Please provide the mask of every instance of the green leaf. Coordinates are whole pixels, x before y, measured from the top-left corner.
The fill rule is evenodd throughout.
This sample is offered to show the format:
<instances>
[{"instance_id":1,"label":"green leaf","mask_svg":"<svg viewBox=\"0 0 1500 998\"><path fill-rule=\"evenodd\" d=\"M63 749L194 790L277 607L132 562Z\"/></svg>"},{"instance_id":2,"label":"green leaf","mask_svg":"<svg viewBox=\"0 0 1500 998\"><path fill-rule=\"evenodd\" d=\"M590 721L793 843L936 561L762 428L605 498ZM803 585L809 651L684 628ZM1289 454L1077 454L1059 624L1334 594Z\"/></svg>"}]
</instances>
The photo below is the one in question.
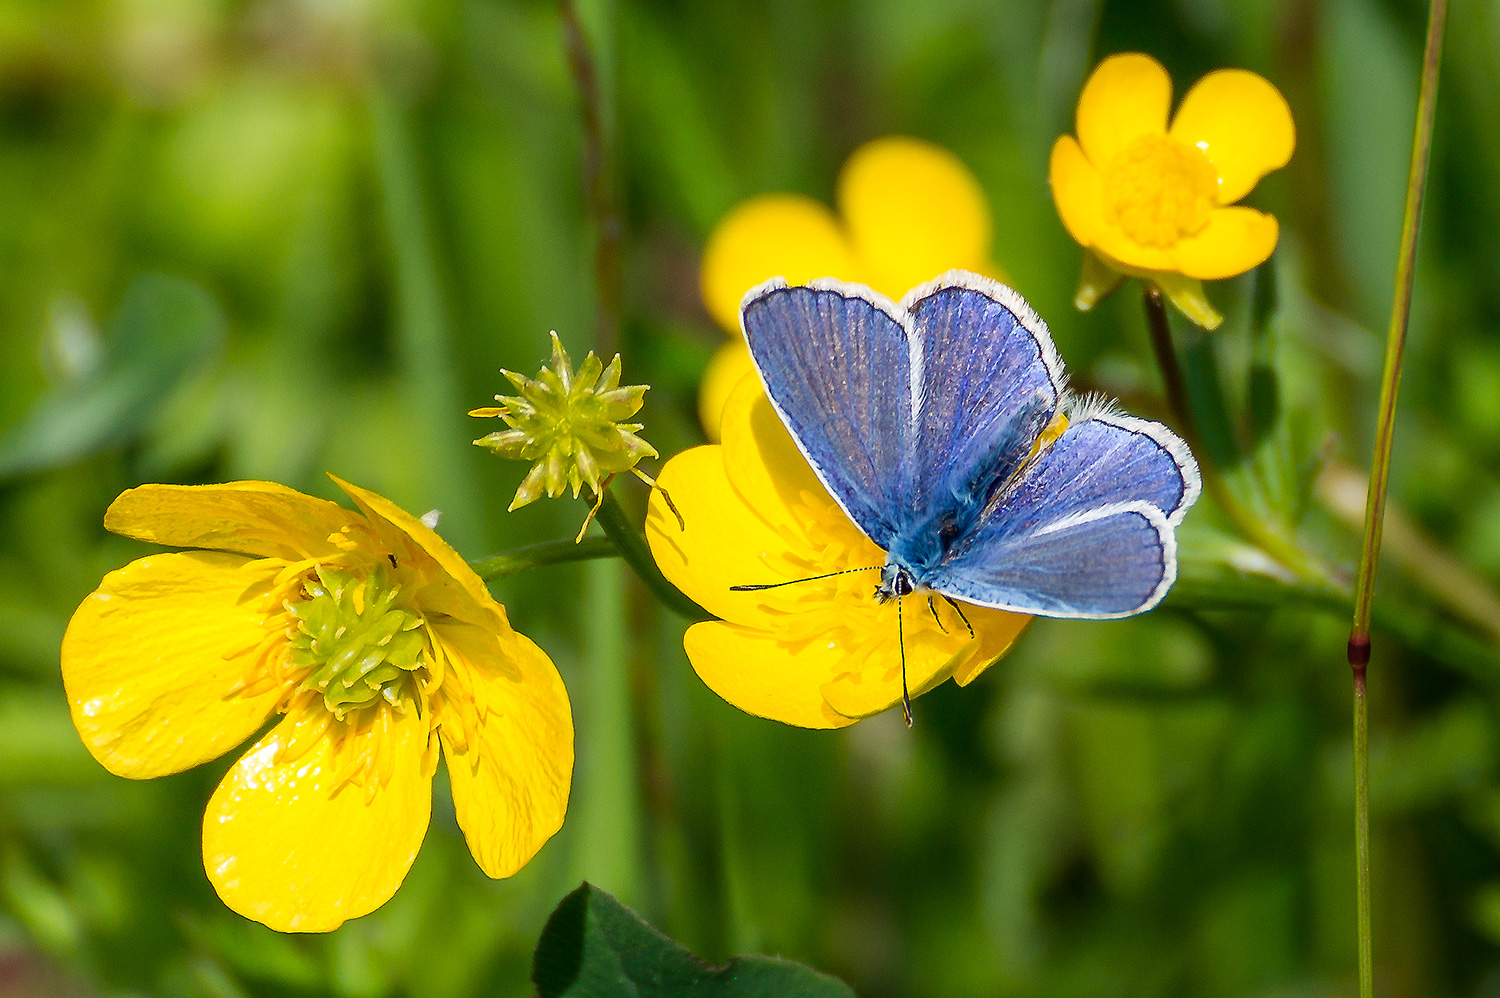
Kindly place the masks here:
<instances>
[{"instance_id":1,"label":"green leaf","mask_svg":"<svg viewBox=\"0 0 1500 998\"><path fill-rule=\"evenodd\" d=\"M542 932L532 967L539 998L853 998L853 991L837 980L790 961L760 956L739 956L720 966L710 966L691 955L688 950L660 933L608 894L585 883L561 901Z\"/></svg>"},{"instance_id":2,"label":"green leaf","mask_svg":"<svg viewBox=\"0 0 1500 998\"><path fill-rule=\"evenodd\" d=\"M159 409L177 383L221 348L224 320L213 298L199 286L180 278L148 273L136 279L127 291L113 326L104 363L98 375L63 384L39 399L25 418L0 436L0 480L71 463L90 454L132 441Z\"/></svg>"}]
</instances>

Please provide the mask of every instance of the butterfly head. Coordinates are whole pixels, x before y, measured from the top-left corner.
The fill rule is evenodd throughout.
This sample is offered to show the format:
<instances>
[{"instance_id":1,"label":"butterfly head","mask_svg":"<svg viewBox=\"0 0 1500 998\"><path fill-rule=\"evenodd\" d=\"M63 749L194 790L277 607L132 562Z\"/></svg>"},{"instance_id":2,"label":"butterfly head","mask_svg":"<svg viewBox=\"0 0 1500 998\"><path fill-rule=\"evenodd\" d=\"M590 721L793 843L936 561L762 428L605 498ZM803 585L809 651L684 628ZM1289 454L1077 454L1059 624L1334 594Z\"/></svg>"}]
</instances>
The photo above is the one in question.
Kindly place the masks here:
<instances>
[{"instance_id":1,"label":"butterfly head","mask_svg":"<svg viewBox=\"0 0 1500 998\"><path fill-rule=\"evenodd\" d=\"M894 562L888 560L882 568L880 582L875 591L876 601L883 604L892 600L912 594L919 588L912 575L907 569Z\"/></svg>"}]
</instances>

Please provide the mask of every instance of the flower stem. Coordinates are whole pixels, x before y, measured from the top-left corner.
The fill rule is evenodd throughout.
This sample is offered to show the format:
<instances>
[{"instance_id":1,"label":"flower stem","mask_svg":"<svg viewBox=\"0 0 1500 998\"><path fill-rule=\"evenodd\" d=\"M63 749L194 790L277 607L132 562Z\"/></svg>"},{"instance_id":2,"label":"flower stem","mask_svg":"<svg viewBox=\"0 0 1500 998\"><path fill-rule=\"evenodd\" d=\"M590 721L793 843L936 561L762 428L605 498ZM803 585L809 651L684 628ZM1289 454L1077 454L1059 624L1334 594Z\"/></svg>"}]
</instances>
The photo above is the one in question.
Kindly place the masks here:
<instances>
[{"instance_id":1,"label":"flower stem","mask_svg":"<svg viewBox=\"0 0 1500 998\"><path fill-rule=\"evenodd\" d=\"M620 556L627 562L657 599L670 609L691 620L712 619L710 615L668 581L657 566L641 531L633 523L611 489L606 488L596 519Z\"/></svg>"},{"instance_id":2,"label":"flower stem","mask_svg":"<svg viewBox=\"0 0 1500 998\"><path fill-rule=\"evenodd\" d=\"M1360 998L1372 998L1374 991L1370 885L1366 669L1370 656L1370 622L1375 574L1380 548L1398 392L1409 321L1419 230L1429 161L1447 7L1446 0L1431 0L1419 97L1380 398L1364 521L1363 540L1347 656L1353 676L1355 816Z\"/></svg>"},{"instance_id":3,"label":"flower stem","mask_svg":"<svg viewBox=\"0 0 1500 998\"><path fill-rule=\"evenodd\" d=\"M470 561L470 565L482 579L489 581L546 565L614 557L619 556L614 543L606 537L594 537L576 543L568 539L540 542Z\"/></svg>"},{"instance_id":4,"label":"flower stem","mask_svg":"<svg viewBox=\"0 0 1500 998\"><path fill-rule=\"evenodd\" d=\"M598 68L574 0L558 0L568 64L580 102L584 141L584 182L589 211L595 227L595 272L597 307L596 348L600 356L606 359L618 349L623 306L622 279L622 253L623 225L615 193L610 145Z\"/></svg>"},{"instance_id":5,"label":"flower stem","mask_svg":"<svg viewBox=\"0 0 1500 998\"><path fill-rule=\"evenodd\" d=\"M1160 290L1148 285L1143 298L1153 351L1163 378L1168 403L1187 443L1198 461L1205 490L1211 495L1215 503L1241 534L1305 582L1321 586L1329 586L1328 576L1307 553L1244 506L1229 488L1200 433L1193 415L1186 384L1172 339L1167 311Z\"/></svg>"}]
</instances>

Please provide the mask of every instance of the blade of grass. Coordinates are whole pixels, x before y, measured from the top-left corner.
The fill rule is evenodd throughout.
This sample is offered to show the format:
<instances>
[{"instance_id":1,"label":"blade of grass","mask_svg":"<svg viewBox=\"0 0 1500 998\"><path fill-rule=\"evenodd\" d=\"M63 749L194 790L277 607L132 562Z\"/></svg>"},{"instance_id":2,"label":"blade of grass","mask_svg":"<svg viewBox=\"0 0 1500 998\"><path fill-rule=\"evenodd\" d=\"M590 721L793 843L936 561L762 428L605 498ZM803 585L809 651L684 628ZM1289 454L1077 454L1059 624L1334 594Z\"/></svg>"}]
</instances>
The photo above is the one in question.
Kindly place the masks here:
<instances>
[{"instance_id":1,"label":"blade of grass","mask_svg":"<svg viewBox=\"0 0 1500 998\"><path fill-rule=\"evenodd\" d=\"M1361 998L1374 998L1369 839L1367 665L1370 659L1370 623L1375 573L1379 556L1398 391L1408 329L1419 230L1427 174L1447 8L1446 0L1431 0L1421 82L1383 374L1369 487L1367 491L1362 550L1355 592L1355 604L1347 654L1353 681L1353 713L1359 985Z\"/></svg>"},{"instance_id":2,"label":"blade of grass","mask_svg":"<svg viewBox=\"0 0 1500 998\"><path fill-rule=\"evenodd\" d=\"M368 99L383 220L391 255L396 308L395 337L398 358L412 402L410 410L424 442L418 459L426 462L423 476L432 500L446 515L443 534L461 550L478 546L479 531L472 498L478 494L468 458L467 435L459 423L463 408L453 364L439 271L422 192L416 148L405 112L377 88Z\"/></svg>"}]
</instances>

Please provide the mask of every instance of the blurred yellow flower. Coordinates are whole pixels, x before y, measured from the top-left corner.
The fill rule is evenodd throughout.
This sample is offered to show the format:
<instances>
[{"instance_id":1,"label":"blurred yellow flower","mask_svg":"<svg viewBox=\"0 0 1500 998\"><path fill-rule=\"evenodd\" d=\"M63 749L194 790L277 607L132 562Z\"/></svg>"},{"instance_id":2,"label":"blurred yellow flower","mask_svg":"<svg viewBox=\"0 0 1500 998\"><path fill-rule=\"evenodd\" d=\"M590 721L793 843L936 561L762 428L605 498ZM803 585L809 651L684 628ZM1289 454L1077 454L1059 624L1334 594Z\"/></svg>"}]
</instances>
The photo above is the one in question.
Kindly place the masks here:
<instances>
[{"instance_id":1,"label":"blurred yellow flower","mask_svg":"<svg viewBox=\"0 0 1500 998\"><path fill-rule=\"evenodd\" d=\"M1030 616L914 595L882 605L874 597L879 571L861 571L754 592L733 592L731 586L782 583L849 569L879 568L886 558L834 502L802 456L752 373L731 392L722 420L723 444L696 447L672 457L658 477L684 515L685 530L659 495L653 492L646 527L653 554L667 579L720 620L694 624L684 637L687 655L701 679L721 697L748 713L809 728L838 728L902 703L902 651L898 639L898 601L905 649L906 679L913 697L951 678L964 686L1008 650Z\"/></svg>"},{"instance_id":2,"label":"blurred yellow flower","mask_svg":"<svg viewBox=\"0 0 1500 998\"><path fill-rule=\"evenodd\" d=\"M964 269L1004 279L990 259L992 228L988 205L977 179L952 152L920 139L895 136L874 140L858 148L845 163L837 183L838 216L814 199L792 194L770 194L749 198L724 217L707 239L701 266L701 287L704 303L715 320L736 339L717 352L704 376L699 395L699 414L709 439L718 439L718 420L729 394L752 366L739 329L739 309L744 292L770 278L782 275L793 285L826 276L866 284L897 301L909 289L951 269Z\"/></svg>"},{"instance_id":3,"label":"blurred yellow flower","mask_svg":"<svg viewBox=\"0 0 1500 998\"><path fill-rule=\"evenodd\" d=\"M335 479L358 506L358 513L273 483L251 481L209 486L146 485L121 494L106 513L106 528L144 541L195 550L150 555L109 574L75 612L62 644L62 673L76 728L93 756L114 774L140 780L175 773L213 759L244 741L278 713L285 716L237 761L211 797L204 817L203 846L206 873L227 906L281 931L326 931L382 905L399 887L426 834L439 744L446 757L457 818L479 866L491 877L509 876L526 863L563 822L574 759L568 696L551 661L535 644L511 629L504 611L461 557L428 526L379 496Z\"/></svg>"},{"instance_id":4,"label":"blurred yellow flower","mask_svg":"<svg viewBox=\"0 0 1500 998\"><path fill-rule=\"evenodd\" d=\"M1059 137L1051 153L1050 180L1056 206L1067 230L1085 249L1085 265L1076 305L1086 311L1128 275L1155 283L1191 320L1212 329L1222 320L1204 298L1201 281L1231 277L1255 267L1270 256L1279 238L1276 218L1234 203L1247 195L1262 176L1288 163L1296 141L1290 108L1275 87L1256 73L1235 69L1217 70L1203 77L1188 91L1170 125L1171 81L1162 65L1148 55L1130 52L1105 58L1085 83L1076 111L1077 137Z\"/></svg>"}]
</instances>

